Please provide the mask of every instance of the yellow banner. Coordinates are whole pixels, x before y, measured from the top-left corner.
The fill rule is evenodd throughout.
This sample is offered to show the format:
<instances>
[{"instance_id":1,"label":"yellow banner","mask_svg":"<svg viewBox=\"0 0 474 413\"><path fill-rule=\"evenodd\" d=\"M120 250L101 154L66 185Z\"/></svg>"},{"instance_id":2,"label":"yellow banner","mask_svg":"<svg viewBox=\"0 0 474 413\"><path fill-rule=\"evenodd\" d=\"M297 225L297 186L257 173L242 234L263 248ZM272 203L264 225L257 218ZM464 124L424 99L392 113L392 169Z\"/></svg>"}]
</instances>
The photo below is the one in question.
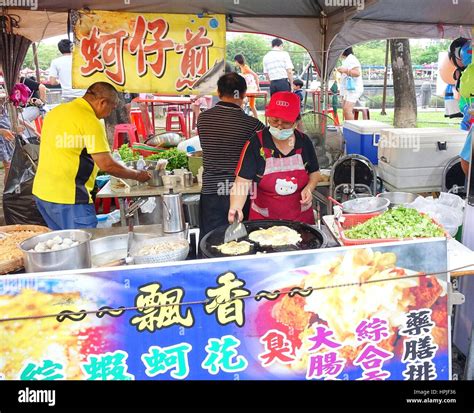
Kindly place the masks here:
<instances>
[{"instance_id":1,"label":"yellow banner","mask_svg":"<svg viewBox=\"0 0 474 413\"><path fill-rule=\"evenodd\" d=\"M208 94L215 93L218 78L224 73L225 59L225 15L197 15L133 13L98 11L80 11L75 14L74 23L75 46L73 53L73 88L86 88L94 82L103 81L113 84L117 90L130 92L178 94Z\"/></svg>"}]
</instances>

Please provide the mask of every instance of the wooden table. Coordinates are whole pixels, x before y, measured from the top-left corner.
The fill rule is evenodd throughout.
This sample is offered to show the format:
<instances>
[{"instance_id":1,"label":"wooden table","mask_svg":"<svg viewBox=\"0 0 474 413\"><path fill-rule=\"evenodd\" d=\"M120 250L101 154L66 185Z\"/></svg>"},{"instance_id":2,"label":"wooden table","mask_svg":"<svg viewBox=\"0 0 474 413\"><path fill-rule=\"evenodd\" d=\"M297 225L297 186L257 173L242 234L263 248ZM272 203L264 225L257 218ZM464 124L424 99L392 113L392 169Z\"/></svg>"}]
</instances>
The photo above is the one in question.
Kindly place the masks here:
<instances>
[{"instance_id":1,"label":"wooden table","mask_svg":"<svg viewBox=\"0 0 474 413\"><path fill-rule=\"evenodd\" d=\"M246 96L249 98L264 98L264 106L266 109L267 104L267 100L268 92L264 91L258 91L256 92L246 92ZM265 117L265 125L268 125L267 118L266 114Z\"/></svg>"},{"instance_id":2,"label":"wooden table","mask_svg":"<svg viewBox=\"0 0 474 413\"><path fill-rule=\"evenodd\" d=\"M191 137L191 129L192 125L191 118L191 112L192 114L191 105L195 99L190 97L178 96L167 96L155 95L155 98L149 99L135 98L133 101L137 103L143 103L147 105L147 111L149 106L151 107L153 130L155 133L155 117L154 106L183 106L185 110L183 110L185 118L186 133L188 138Z\"/></svg>"}]
</instances>

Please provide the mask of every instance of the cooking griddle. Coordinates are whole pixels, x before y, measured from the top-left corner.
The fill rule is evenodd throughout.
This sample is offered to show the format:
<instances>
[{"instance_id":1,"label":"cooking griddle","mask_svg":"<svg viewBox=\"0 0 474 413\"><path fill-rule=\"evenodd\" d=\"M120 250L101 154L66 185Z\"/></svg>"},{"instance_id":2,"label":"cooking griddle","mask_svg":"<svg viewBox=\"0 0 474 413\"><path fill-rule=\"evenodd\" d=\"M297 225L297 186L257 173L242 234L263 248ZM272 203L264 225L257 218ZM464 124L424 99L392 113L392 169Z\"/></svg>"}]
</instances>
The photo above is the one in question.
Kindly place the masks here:
<instances>
[{"instance_id":1,"label":"cooking griddle","mask_svg":"<svg viewBox=\"0 0 474 413\"><path fill-rule=\"evenodd\" d=\"M200 243L200 250L203 257L210 258L231 257L261 253L268 253L305 250L324 248L327 244L327 240L326 236L323 232L304 223L284 220L260 220L258 221L247 221L243 222L249 235L252 232L261 229L267 229L274 226L286 226L296 231L301 235L302 241L295 245L289 245L273 247L271 246L263 246L250 240L248 236L237 241L246 241L252 244L250 250L247 254L233 255L226 255L219 251L215 246L221 246L224 242L224 234L228 224L217 228L204 236Z\"/></svg>"}]
</instances>

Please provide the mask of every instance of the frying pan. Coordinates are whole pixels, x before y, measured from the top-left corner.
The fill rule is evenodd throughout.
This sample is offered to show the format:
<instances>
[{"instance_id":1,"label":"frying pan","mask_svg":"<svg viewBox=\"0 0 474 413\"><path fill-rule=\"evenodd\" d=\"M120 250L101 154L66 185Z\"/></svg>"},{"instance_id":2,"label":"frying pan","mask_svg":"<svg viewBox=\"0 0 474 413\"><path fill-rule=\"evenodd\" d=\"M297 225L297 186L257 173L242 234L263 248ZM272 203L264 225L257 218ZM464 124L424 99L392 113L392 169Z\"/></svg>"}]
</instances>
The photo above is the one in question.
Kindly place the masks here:
<instances>
[{"instance_id":1,"label":"frying pan","mask_svg":"<svg viewBox=\"0 0 474 413\"><path fill-rule=\"evenodd\" d=\"M327 244L327 240L326 236L323 232L304 223L284 220L260 220L258 221L247 221L243 222L249 235L252 232L261 229L267 229L273 226L285 226L295 230L301 235L302 241L295 245L290 245L274 247L268 246L264 247L251 241L248 236L238 240L250 242L252 246L247 254L241 255L250 255L258 252L263 253L306 250L324 248ZM228 224L217 228L204 236L200 243L200 250L203 257L208 258L231 257L236 255L227 255L222 253L215 247L224 244L224 231L228 228Z\"/></svg>"}]
</instances>

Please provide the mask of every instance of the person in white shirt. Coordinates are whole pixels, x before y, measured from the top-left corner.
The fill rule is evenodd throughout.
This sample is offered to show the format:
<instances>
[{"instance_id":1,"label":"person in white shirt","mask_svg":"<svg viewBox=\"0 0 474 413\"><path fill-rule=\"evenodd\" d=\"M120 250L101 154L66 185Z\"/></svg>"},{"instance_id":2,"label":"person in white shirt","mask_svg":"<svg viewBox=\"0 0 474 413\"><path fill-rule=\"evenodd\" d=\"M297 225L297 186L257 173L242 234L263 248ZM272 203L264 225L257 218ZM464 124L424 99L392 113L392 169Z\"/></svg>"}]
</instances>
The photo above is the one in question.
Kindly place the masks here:
<instances>
[{"instance_id":1,"label":"person in white shirt","mask_svg":"<svg viewBox=\"0 0 474 413\"><path fill-rule=\"evenodd\" d=\"M71 52L73 43L67 39L62 39L58 44L58 48L62 55L63 56L57 58L52 61L49 71L49 83L52 85L61 85L62 93L62 99L63 103L68 102L78 97L82 97L84 95L85 91L81 89L72 89L72 56Z\"/></svg>"},{"instance_id":2,"label":"person in white shirt","mask_svg":"<svg viewBox=\"0 0 474 413\"><path fill-rule=\"evenodd\" d=\"M358 59L353 54L352 48L348 48L342 53L341 58L343 62L339 68L335 69L342 74L340 88L340 93L342 100L344 119L347 120L354 120L353 108L355 104L362 95L364 89L363 85L361 65Z\"/></svg>"},{"instance_id":3,"label":"person in white shirt","mask_svg":"<svg viewBox=\"0 0 474 413\"><path fill-rule=\"evenodd\" d=\"M281 91L287 91L291 92L291 86L293 82L293 69L294 67L288 52L283 51L283 41L278 38L272 39L272 50L265 55L263 59L264 72L266 77L270 82L270 95L272 95L276 92Z\"/></svg>"}]
</instances>

